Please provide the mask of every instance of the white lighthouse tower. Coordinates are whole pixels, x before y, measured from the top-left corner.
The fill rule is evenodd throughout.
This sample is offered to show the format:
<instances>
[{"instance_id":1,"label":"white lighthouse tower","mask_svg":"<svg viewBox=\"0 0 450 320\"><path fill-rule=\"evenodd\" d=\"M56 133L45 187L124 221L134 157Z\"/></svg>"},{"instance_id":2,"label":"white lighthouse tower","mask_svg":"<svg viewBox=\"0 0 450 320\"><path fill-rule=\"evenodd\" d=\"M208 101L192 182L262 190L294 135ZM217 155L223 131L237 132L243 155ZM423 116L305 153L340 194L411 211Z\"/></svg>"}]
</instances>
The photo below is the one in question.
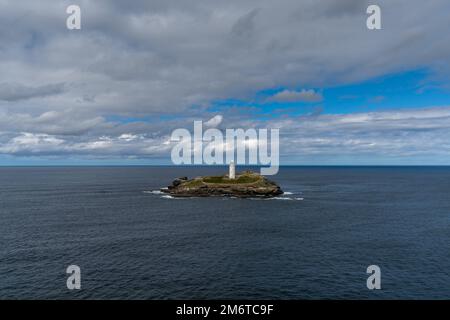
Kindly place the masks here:
<instances>
[{"instance_id":1,"label":"white lighthouse tower","mask_svg":"<svg viewBox=\"0 0 450 320\"><path fill-rule=\"evenodd\" d=\"M231 161L229 165L229 179L235 179L235 165L234 161Z\"/></svg>"}]
</instances>

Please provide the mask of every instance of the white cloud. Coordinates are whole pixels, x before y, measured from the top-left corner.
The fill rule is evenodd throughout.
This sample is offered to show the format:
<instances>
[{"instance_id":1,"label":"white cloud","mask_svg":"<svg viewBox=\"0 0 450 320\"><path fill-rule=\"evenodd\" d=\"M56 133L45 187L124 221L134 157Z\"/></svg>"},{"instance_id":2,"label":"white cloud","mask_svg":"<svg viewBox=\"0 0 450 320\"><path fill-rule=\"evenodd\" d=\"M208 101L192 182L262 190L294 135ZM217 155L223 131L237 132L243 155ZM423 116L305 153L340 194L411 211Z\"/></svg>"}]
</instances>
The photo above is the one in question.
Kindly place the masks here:
<instances>
[{"instance_id":1,"label":"white cloud","mask_svg":"<svg viewBox=\"0 0 450 320\"><path fill-rule=\"evenodd\" d=\"M269 101L280 102L320 102L323 100L323 96L319 93L311 89L307 90L303 89L300 91L287 90L287 89L277 93L268 99Z\"/></svg>"},{"instance_id":2,"label":"white cloud","mask_svg":"<svg viewBox=\"0 0 450 320\"><path fill-rule=\"evenodd\" d=\"M131 134L127 133L129 134L123 134L118 137L119 140L124 140L128 142L133 141L134 141L140 137L137 135Z\"/></svg>"},{"instance_id":3,"label":"white cloud","mask_svg":"<svg viewBox=\"0 0 450 320\"><path fill-rule=\"evenodd\" d=\"M348 156L357 159L362 156L375 158L380 156L389 157L398 157L408 161L410 157L419 156L450 156L450 107L439 108L389 111L354 114L307 116L267 121L236 118L226 123L227 128L280 128L280 150L282 163L288 163L305 157L311 159L327 157L333 159L338 156ZM70 155L112 157L126 157L131 156L139 158L158 157L168 159L172 145L169 141L170 129L166 133L153 137L149 134L124 133L117 135L105 135L97 137L82 136L76 139L56 135L23 133L14 136L4 133L0 134L0 153L25 156L30 155ZM188 121L182 125L178 123L176 127L183 127L192 130L192 122Z\"/></svg>"},{"instance_id":4,"label":"white cloud","mask_svg":"<svg viewBox=\"0 0 450 320\"><path fill-rule=\"evenodd\" d=\"M60 138L53 136L45 134L21 133L21 134L13 138L5 144L0 144L0 153L7 154L29 154L29 155L42 153L47 154L52 152L59 153L64 146L64 140Z\"/></svg>"}]
</instances>

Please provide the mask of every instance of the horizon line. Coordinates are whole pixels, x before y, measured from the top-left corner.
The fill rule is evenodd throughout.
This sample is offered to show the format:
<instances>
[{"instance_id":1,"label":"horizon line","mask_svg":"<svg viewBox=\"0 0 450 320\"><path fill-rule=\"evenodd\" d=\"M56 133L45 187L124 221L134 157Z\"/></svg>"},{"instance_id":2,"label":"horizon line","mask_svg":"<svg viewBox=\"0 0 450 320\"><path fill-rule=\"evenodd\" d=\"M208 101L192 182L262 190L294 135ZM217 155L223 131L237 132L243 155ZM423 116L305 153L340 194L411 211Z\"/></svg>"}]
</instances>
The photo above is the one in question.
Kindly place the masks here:
<instances>
[{"instance_id":1,"label":"horizon line","mask_svg":"<svg viewBox=\"0 0 450 320\"><path fill-rule=\"evenodd\" d=\"M0 164L0 168L15 167L171 167L194 168L223 167L228 167L228 164L218 165L184 165L162 164L101 164L54 164L45 165L43 164L39 164L31 165L33 164L4 165ZM279 165L280 169L282 167L450 167L450 164L379 164L289 164L287 165ZM237 165L237 167L268 167L261 165Z\"/></svg>"}]
</instances>

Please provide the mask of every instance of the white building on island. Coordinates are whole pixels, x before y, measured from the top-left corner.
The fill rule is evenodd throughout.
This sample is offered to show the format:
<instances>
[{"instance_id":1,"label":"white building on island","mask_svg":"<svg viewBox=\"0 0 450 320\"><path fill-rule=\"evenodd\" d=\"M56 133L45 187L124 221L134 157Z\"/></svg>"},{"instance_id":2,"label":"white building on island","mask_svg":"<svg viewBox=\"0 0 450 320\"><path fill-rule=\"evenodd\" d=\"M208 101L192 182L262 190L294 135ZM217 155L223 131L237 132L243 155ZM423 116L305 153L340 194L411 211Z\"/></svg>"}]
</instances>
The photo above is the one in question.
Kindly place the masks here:
<instances>
[{"instance_id":1,"label":"white building on island","mask_svg":"<svg viewBox=\"0 0 450 320\"><path fill-rule=\"evenodd\" d=\"M229 165L229 179L235 179L235 165L234 161L231 161Z\"/></svg>"}]
</instances>

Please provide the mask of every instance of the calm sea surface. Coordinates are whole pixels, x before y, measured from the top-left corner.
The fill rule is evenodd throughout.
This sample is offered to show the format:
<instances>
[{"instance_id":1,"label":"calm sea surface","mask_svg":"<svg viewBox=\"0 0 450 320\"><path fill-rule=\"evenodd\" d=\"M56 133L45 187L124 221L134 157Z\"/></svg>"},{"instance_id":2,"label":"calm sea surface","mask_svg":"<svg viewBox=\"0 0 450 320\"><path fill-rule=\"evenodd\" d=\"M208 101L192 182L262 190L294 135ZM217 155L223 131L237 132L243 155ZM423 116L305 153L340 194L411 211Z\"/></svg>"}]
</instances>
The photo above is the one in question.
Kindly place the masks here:
<instances>
[{"instance_id":1,"label":"calm sea surface","mask_svg":"<svg viewBox=\"0 0 450 320\"><path fill-rule=\"evenodd\" d=\"M55 299L59 298L126 299L244 299L325 299L329 298L348 299L435 298L450 299L450 167L283 167L274 179L289 193L277 199L263 200L212 198L172 199L152 191L168 185L174 177L224 173L225 168L127 167L53 167L0 168L0 298ZM70 292L66 287L66 268L73 263L81 267L82 290ZM366 288L366 268L373 263L381 268L382 290L371 291Z\"/></svg>"}]
</instances>

